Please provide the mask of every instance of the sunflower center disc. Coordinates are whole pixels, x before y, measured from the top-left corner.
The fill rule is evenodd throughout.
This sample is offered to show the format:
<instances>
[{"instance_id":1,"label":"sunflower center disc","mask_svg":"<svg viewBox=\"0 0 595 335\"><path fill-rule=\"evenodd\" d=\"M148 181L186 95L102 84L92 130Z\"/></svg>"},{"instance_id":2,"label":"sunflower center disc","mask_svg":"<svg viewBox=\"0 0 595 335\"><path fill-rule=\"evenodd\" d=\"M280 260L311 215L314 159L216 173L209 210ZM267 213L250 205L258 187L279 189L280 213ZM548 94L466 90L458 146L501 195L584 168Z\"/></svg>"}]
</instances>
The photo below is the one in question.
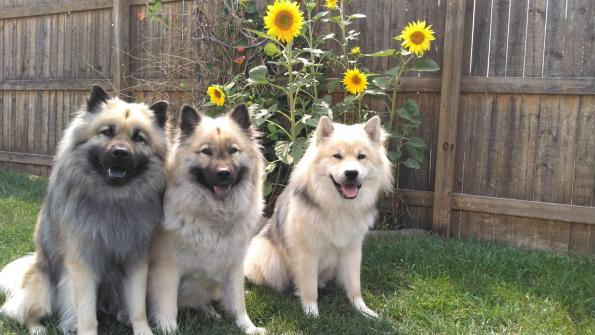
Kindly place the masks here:
<instances>
[{"instance_id":1,"label":"sunflower center disc","mask_svg":"<svg viewBox=\"0 0 595 335\"><path fill-rule=\"evenodd\" d=\"M423 43L425 38L425 37L423 33L419 31L417 31L412 34L411 33L410 39L413 44L419 45Z\"/></svg>"},{"instance_id":2,"label":"sunflower center disc","mask_svg":"<svg viewBox=\"0 0 595 335\"><path fill-rule=\"evenodd\" d=\"M277 26L281 28L283 30L288 30L292 27L293 21L293 16L288 12L282 12L278 14L276 22Z\"/></svg>"},{"instance_id":3,"label":"sunflower center disc","mask_svg":"<svg viewBox=\"0 0 595 335\"><path fill-rule=\"evenodd\" d=\"M354 85L358 85L361 84L361 78L358 76L356 75L352 77L352 82Z\"/></svg>"},{"instance_id":4,"label":"sunflower center disc","mask_svg":"<svg viewBox=\"0 0 595 335\"><path fill-rule=\"evenodd\" d=\"M220 99L221 97L221 93L217 90L215 90L214 94L217 99Z\"/></svg>"}]
</instances>

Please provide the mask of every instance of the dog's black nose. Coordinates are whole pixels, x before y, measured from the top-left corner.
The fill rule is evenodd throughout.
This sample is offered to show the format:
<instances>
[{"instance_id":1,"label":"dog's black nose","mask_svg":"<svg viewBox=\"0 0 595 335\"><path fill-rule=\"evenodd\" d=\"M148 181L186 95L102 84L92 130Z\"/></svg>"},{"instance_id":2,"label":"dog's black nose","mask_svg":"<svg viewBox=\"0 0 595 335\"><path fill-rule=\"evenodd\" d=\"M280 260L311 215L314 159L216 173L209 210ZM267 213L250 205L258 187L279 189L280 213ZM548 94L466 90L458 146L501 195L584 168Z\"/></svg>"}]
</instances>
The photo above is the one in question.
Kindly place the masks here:
<instances>
[{"instance_id":1,"label":"dog's black nose","mask_svg":"<svg viewBox=\"0 0 595 335\"><path fill-rule=\"evenodd\" d=\"M359 173L357 170L346 170L344 173L344 174L348 181L349 180L353 180L357 178Z\"/></svg>"},{"instance_id":2,"label":"dog's black nose","mask_svg":"<svg viewBox=\"0 0 595 335\"><path fill-rule=\"evenodd\" d=\"M226 181L227 180L231 177L231 173L230 170L226 169L221 169L216 172L216 174L218 179L222 181Z\"/></svg>"},{"instance_id":3,"label":"dog's black nose","mask_svg":"<svg viewBox=\"0 0 595 335\"><path fill-rule=\"evenodd\" d=\"M114 158L125 158L129 156L129 152L127 148L119 146L115 146L112 150L112 152L111 153Z\"/></svg>"}]
</instances>

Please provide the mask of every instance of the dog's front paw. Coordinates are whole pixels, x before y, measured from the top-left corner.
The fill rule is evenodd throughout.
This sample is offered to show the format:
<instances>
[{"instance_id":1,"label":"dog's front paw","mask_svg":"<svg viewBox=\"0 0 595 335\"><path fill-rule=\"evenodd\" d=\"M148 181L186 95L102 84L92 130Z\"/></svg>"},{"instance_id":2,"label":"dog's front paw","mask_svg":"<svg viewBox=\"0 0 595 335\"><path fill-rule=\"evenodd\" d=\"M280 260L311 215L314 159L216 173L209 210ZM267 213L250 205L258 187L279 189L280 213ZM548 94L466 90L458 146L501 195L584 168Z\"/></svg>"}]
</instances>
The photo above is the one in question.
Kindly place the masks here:
<instances>
[{"instance_id":1,"label":"dog's front paw","mask_svg":"<svg viewBox=\"0 0 595 335\"><path fill-rule=\"evenodd\" d=\"M46 335L47 333L47 332L46 328L41 325L36 325L38 324L28 327L28 328L30 335Z\"/></svg>"},{"instance_id":2,"label":"dog's front paw","mask_svg":"<svg viewBox=\"0 0 595 335\"><path fill-rule=\"evenodd\" d=\"M160 319L162 320L157 320L157 326L160 331L164 334L169 334L174 333L176 332L178 328L177 322L176 320L164 319Z\"/></svg>"},{"instance_id":3,"label":"dog's front paw","mask_svg":"<svg viewBox=\"0 0 595 335\"><path fill-rule=\"evenodd\" d=\"M153 333L151 329L148 324L144 323L146 324L140 325L134 325L133 328L133 334L136 335L153 335Z\"/></svg>"},{"instance_id":4,"label":"dog's front paw","mask_svg":"<svg viewBox=\"0 0 595 335\"><path fill-rule=\"evenodd\" d=\"M315 303L304 304L303 307L304 312L307 316L317 318L319 315L318 307L316 303L314 302Z\"/></svg>"},{"instance_id":5,"label":"dog's front paw","mask_svg":"<svg viewBox=\"0 0 595 335\"><path fill-rule=\"evenodd\" d=\"M242 327L243 334L244 333L248 335L262 335L267 334L267 333L266 329L261 327L257 327L253 324L249 324Z\"/></svg>"},{"instance_id":6,"label":"dog's front paw","mask_svg":"<svg viewBox=\"0 0 595 335\"><path fill-rule=\"evenodd\" d=\"M378 314L369 308L365 306L362 308L358 308L357 310L365 316L373 318L378 318L379 316Z\"/></svg>"},{"instance_id":7,"label":"dog's front paw","mask_svg":"<svg viewBox=\"0 0 595 335\"><path fill-rule=\"evenodd\" d=\"M377 318L380 316L375 312L367 307L363 300L364 299L359 298L354 300L353 304L356 309L357 310L365 316L373 318Z\"/></svg>"}]
</instances>

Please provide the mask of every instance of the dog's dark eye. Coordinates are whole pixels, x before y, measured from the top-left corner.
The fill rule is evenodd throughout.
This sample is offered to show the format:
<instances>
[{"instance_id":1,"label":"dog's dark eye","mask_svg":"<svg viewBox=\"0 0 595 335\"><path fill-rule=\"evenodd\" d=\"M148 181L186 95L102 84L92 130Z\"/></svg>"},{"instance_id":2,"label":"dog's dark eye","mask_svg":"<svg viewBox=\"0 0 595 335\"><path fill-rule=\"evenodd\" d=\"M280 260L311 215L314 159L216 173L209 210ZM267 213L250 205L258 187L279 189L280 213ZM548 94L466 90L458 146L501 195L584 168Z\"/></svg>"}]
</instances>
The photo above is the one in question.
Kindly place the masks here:
<instances>
[{"instance_id":1,"label":"dog's dark eye","mask_svg":"<svg viewBox=\"0 0 595 335\"><path fill-rule=\"evenodd\" d=\"M229 153L232 154L234 154L240 151L236 148L234 147L232 147L229 149Z\"/></svg>"},{"instance_id":2,"label":"dog's dark eye","mask_svg":"<svg viewBox=\"0 0 595 335\"><path fill-rule=\"evenodd\" d=\"M337 153L332 156L336 159L342 159L342 158L341 154Z\"/></svg>"},{"instance_id":3,"label":"dog's dark eye","mask_svg":"<svg viewBox=\"0 0 595 335\"><path fill-rule=\"evenodd\" d=\"M114 135L114 127L112 126L110 126L100 131L99 134L100 134L107 137L113 137Z\"/></svg>"},{"instance_id":4,"label":"dog's dark eye","mask_svg":"<svg viewBox=\"0 0 595 335\"><path fill-rule=\"evenodd\" d=\"M146 141L144 137L137 131L133 134L132 139L133 141L141 143L145 143Z\"/></svg>"},{"instance_id":5,"label":"dog's dark eye","mask_svg":"<svg viewBox=\"0 0 595 335\"><path fill-rule=\"evenodd\" d=\"M212 153L211 149L209 148L205 148L201 150L201 153L207 155L211 155Z\"/></svg>"},{"instance_id":6,"label":"dog's dark eye","mask_svg":"<svg viewBox=\"0 0 595 335\"><path fill-rule=\"evenodd\" d=\"M366 158L366 155L359 153L361 154L358 154L357 158L358 160L362 160Z\"/></svg>"}]
</instances>

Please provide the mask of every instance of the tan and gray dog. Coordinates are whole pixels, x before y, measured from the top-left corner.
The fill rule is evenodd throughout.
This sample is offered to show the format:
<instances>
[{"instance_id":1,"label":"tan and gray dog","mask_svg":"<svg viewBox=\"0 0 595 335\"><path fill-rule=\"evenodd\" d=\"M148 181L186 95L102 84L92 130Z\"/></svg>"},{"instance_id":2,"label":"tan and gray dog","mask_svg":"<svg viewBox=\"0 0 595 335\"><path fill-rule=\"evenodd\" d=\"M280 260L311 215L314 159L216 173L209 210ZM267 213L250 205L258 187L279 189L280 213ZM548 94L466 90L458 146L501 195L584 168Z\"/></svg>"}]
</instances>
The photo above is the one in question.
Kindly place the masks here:
<instances>
[{"instance_id":1,"label":"tan and gray dog","mask_svg":"<svg viewBox=\"0 0 595 335\"><path fill-rule=\"evenodd\" d=\"M161 331L168 333L176 331L178 310L187 307L198 307L212 316L219 317L211 304L213 300L222 299L224 307L235 319L236 324L247 334L263 333L264 329L255 327L246 312L242 263L250 238L254 235L257 222L263 210L262 182L264 162L246 105L239 105L226 115L214 119L200 114L193 108L187 105L182 108L179 138L174 148L168 166L168 181L164 201L164 223L157 235L152 248L149 282L150 307L152 317Z\"/></svg>"},{"instance_id":2,"label":"tan and gray dog","mask_svg":"<svg viewBox=\"0 0 595 335\"><path fill-rule=\"evenodd\" d=\"M376 205L379 194L383 191L388 192L392 186L392 167L386 155L384 144L384 133L378 117L373 117L367 123L349 126L332 122L326 117L322 117L305 155L293 170L288 185L277 201L274 213L260 232L251 242L244 266L246 277L255 284L270 286L280 291L288 289L294 283L306 314L318 317L318 288L334 277L345 290L349 299L357 310L368 316L377 317L376 313L366 306L361 296L360 279L360 268L364 236L374 223L377 214Z\"/></svg>"},{"instance_id":3,"label":"tan and gray dog","mask_svg":"<svg viewBox=\"0 0 595 335\"><path fill-rule=\"evenodd\" d=\"M117 98L110 98L100 86L94 86L86 107L82 109L67 129L59 146L43 206L39 214L35 235L36 253L19 259L6 266L0 274L0 286L8 296L1 312L27 327L32 334L43 334L47 331L40 323L41 318L48 315L56 316L64 333L75 332L80 335L97 335L97 310L117 316L123 321L131 324L135 335L151 334L146 315L146 287L148 268L148 256L151 238L162 217L162 200L166 177L165 162L168 150L164 129L166 120L167 102L159 102L151 106L125 102Z\"/></svg>"}]
</instances>

